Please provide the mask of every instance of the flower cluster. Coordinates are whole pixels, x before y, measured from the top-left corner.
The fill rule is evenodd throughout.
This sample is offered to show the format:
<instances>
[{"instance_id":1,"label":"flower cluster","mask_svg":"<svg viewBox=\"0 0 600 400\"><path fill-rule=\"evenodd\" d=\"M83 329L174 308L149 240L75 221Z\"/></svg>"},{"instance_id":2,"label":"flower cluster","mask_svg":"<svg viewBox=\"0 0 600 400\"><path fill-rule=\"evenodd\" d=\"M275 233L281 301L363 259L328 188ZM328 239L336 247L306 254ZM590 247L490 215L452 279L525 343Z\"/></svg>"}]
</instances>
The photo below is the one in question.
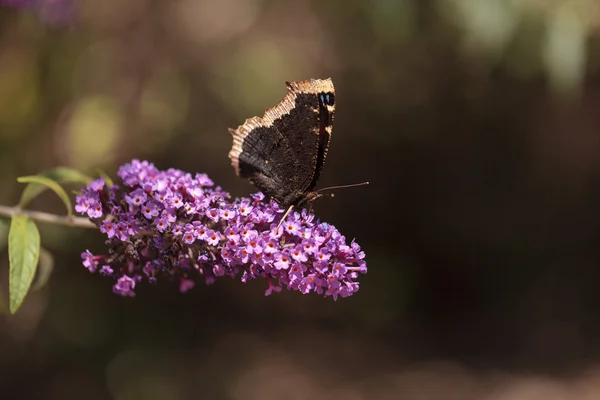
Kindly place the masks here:
<instances>
[{"instance_id":1,"label":"flower cluster","mask_svg":"<svg viewBox=\"0 0 600 400\"><path fill-rule=\"evenodd\" d=\"M82 253L83 265L91 272L98 272L115 280L113 290L116 294L133 296L136 285L144 281L154 283L161 279L172 279L179 283L179 291L185 292L194 286L197 277L202 276L208 285L221 276L236 276L240 273L243 282L264 277L268 283L267 295L284 287L304 294L314 292L335 298L350 296L359 289L358 275L367 271L364 253L354 241L349 244L334 226L314 220L314 215L306 211L290 213L279 227L280 221L285 211L274 200L266 200L261 192L247 198L233 199L218 187L204 174L193 175L174 169L160 171L151 163L134 160L120 168L117 175L122 179L123 186L108 186L103 178L89 184L76 199L76 211L88 216L107 237L108 253L103 255L94 255L88 251Z\"/></svg>"}]
</instances>

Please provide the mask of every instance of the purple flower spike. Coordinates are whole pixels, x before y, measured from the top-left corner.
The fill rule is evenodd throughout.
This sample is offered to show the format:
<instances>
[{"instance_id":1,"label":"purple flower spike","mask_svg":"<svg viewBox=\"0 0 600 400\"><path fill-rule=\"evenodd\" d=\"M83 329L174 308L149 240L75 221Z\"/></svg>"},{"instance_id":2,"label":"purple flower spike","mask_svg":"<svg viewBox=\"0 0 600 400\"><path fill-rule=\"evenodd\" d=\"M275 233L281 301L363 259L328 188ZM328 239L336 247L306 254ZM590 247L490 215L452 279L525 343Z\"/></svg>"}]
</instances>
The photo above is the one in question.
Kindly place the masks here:
<instances>
[{"instance_id":1,"label":"purple flower spike","mask_svg":"<svg viewBox=\"0 0 600 400\"><path fill-rule=\"evenodd\" d=\"M334 298L348 297L358 290L357 276L367 272L364 253L354 241L348 244L345 237L332 225L321 223L305 210L291 213L278 230L278 224L285 211L274 201L266 199L262 193L253 194L250 198L233 199L218 187L214 188L211 179L202 173L194 175L173 169L162 171L146 161L133 160L119 169L118 174L122 181L122 186L107 187L103 178L90 183L76 199L76 211L89 217L107 237L108 252L104 255L94 255L88 251L82 253L83 264L91 273L100 269L101 275L114 279L113 292L123 296L134 296L136 287L145 282L154 284L164 280L176 283L182 293L192 289L200 278L208 284L223 276L240 276L243 283L260 277L267 280L266 296L285 288L305 294L313 292Z\"/></svg>"}]
</instances>

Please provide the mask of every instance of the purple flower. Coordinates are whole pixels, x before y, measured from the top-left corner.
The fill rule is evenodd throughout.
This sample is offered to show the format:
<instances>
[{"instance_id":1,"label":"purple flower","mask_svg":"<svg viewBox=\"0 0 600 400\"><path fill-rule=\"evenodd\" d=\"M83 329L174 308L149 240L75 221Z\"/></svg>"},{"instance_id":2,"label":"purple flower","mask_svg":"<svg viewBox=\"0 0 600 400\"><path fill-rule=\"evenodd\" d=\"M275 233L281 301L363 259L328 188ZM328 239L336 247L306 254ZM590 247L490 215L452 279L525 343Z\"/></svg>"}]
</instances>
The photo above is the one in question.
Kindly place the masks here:
<instances>
[{"instance_id":1,"label":"purple flower","mask_svg":"<svg viewBox=\"0 0 600 400\"><path fill-rule=\"evenodd\" d=\"M235 243L237 243L240 238L240 235L238 234L239 230L239 228L235 226L230 226L226 228L224 233L227 240L231 240Z\"/></svg>"},{"instance_id":2,"label":"purple flower","mask_svg":"<svg viewBox=\"0 0 600 400\"><path fill-rule=\"evenodd\" d=\"M116 235L114 223L110 220L106 219L100 226L100 231L108 236L108 238L111 238Z\"/></svg>"},{"instance_id":3,"label":"purple flower","mask_svg":"<svg viewBox=\"0 0 600 400\"><path fill-rule=\"evenodd\" d=\"M127 233L127 227L128 229L127 223L121 222L119 222L116 226L115 232L115 236L121 241L126 241L129 239L129 235Z\"/></svg>"},{"instance_id":4,"label":"purple flower","mask_svg":"<svg viewBox=\"0 0 600 400\"><path fill-rule=\"evenodd\" d=\"M188 230L187 227L183 235L182 241L187 244L193 244L196 239L193 229Z\"/></svg>"},{"instance_id":5,"label":"purple flower","mask_svg":"<svg viewBox=\"0 0 600 400\"><path fill-rule=\"evenodd\" d=\"M223 219L228 220L232 219L236 216L236 212L233 210L225 209L220 211L220 217Z\"/></svg>"},{"instance_id":6,"label":"purple flower","mask_svg":"<svg viewBox=\"0 0 600 400\"><path fill-rule=\"evenodd\" d=\"M269 238L267 242L265 243L264 248L264 252L267 254L273 254L278 251L278 243L276 240Z\"/></svg>"},{"instance_id":7,"label":"purple flower","mask_svg":"<svg viewBox=\"0 0 600 400\"><path fill-rule=\"evenodd\" d=\"M100 270L100 274L101 274L105 276L109 276L113 274L113 270L110 266L106 265L103 265Z\"/></svg>"},{"instance_id":8,"label":"purple flower","mask_svg":"<svg viewBox=\"0 0 600 400\"><path fill-rule=\"evenodd\" d=\"M299 225L294 221L291 221L284 223L283 226L286 232L287 233L291 235L298 235L299 233Z\"/></svg>"},{"instance_id":9,"label":"purple flower","mask_svg":"<svg viewBox=\"0 0 600 400\"><path fill-rule=\"evenodd\" d=\"M218 222L219 220L219 210L215 208L211 208L213 209L208 209L206 212L206 216L212 220L214 222Z\"/></svg>"},{"instance_id":10,"label":"purple flower","mask_svg":"<svg viewBox=\"0 0 600 400\"><path fill-rule=\"evenodd\" d=\"M338 262L333 265L332 271L333 275L337 278L343 278L343 276L347 273L348 269L341 263Z\"/></svg>"},{"instance_id":11,"label":"purple flower","mask_svg":"<svg viewBox=\"0 0 600 400\"><path fill-rule=\"evenodd\" d=\"M78 196L76 199L75 211L82 214L86 213L89 208L89 201L87 197L82 196Z\"/></svg>"},{"instance_id":12,"label":"purple flower","mask_svg":"<svg viewBox=\"0 0 600 400\"><path fill-rule=\"evenodd\" d=\"M306 294L312 291L316 288L319 281L316 275L315 274L311 274L302 279L302 280L300 284L299 289L301 293Z\"/></svg>"},{"instance_id":13,"label":"purple flower","mask_svg":"<svg viewBox=\"0 0 600 400\"><path fill-rule=\"evenodd\" d=\"M294 260L302 263L308 261L308 254L304 252L303 245L299 244L291 251L291 255Z\"/></svg>"},{"instance_id":14,"label":"purple flower","mask_svg":"<svg viewBox=\"0 0 600 400\"><path fill-rule=\"evenodd\" d=\"M81 253L81 256L83 260L83 266L87 268L91 273L95 272L99 263L99 259L104 258L101 256L95 256L88 250L84 251L86 252Z\"/></svg>"},{"instance_id":15,"label":"purple flower","mask_svg":"<svg viewBox=\"0 0 600 400\"><path fill-rule=\"evenodd\" d=\"M102 215L102 207L101 203L97 200L93 199L89 199L87 203L88 203L87 213L90 219L91 218L100 218Z\"/></svg>"},{"instance_id":16,"label":"purple flower","mask_svg":"<svg viewBox=\"0 0 600 400\"><path fill-rule=\"evenodd\" d=\"M257 236L254 237L250 238L247 243L246 249L251 253L255 253L258 254L262 253L263 249L263 247L261 241Z\"/></svg>"},{"instance_id":17,"label":"purple flower","mask_svg":"<svg viewBox=\"0 0 600 400\"><path fill-rule=\"evenodd\" d=\"M165 232L167 229L169 225L169 222L166 217L162 217L158 219L156 219L154 224L155 224L157 230L161 233Z\"/></svg>"},{"instance_id":18,"label":"purple flower","mask_svg":"<svg viewBox=\"0 0 600 400\"><path fill-rule=\"evenodd\" d=\"M208 235L207 233L207 238L206 240L208 244L216 247L221 239L221 233L217 231L218 232L213 231L209 231Z\"/></svg>"},{"instance_id":19,"label":"purple flower","mask_svg":"<svg viewBox=\"0 0 600 400\"><path fill-rule=\"evenodd\" d=\"M135 296L134 288L136 284L135 280L125 275L120 277L117 281L113 287L113 292L120 295L125 296L131 296L131 297Z\"/></svg>"},{"instance_id":20,"label":"purple flower","mask_svg":"<svg viewBox=\"0 0 600 400\"><path fill-rule=\"evenodd\" d=\"M319 250L315 255L315 259L318 261L328 261L331 257L331 256L328 252L326 248Z\"/></svg>"},{"instance_id":21,"label":"purple flower","mask_svg":"<svg viewBox=\"0 0 600 400\"><path fill-rule=\"evenodd\" d=\"M239 206L239 212L242 216L246 216L250 214L251 211L252 213L253 208L250 204L250 201L247 199L244 200L243 199Z\"/></svg>"},{"instance_id":22,"label":"purple flower","mask_svg":"<svg viewBox=\"0 0 600 400\"><path fill-rule=\"evenodd\" d=\"M329 270L329 263L326 261L315 261L313 264L313 268L318 272L322 274L326 274Z\"/></svg>"},{"instance_id":23,"label":"purple flower","mask_svg":"<svg viewBox=\"0 0 600 400\"><path fill-rule=\"evenodd\" d=\"M105 183L105 182L104 178L100 178L93 181L88 185L88 189L93 192L99 192L103 190Z\"/></svg>"},{"instance_id":24,"label":"purple flower","mask_svg":"<svg viewBox=\"0 0 600 400\"><path fill-rule=\"evenodd\" d=\"M305 266L299 263L296 263L290 268L288 276L290 280L290 283L300 282L304 276L303 277L303 273L307 270Z\"/></svg>"},{"instance_id":25,"label":"purple flower","mask_svg":"<svg viewBox=\"0 0 600 400\"><path fill-rule=\"evenodd\" d=\"M238 250L235 255L236 258L243 264L245 264L249 262L251 253L248 252L246 248L241 248L243 249L238 249Z\"/></svg>"},{"instance_id":26,"label":"purple flower","mask_svg":"<svg viewBox=\"0 0 600 400\"><path fill-rule=\"evenodd\" d=\"M142 207L141 211L144 216L148 219L150 220L159 215L159 207L160 203L154 200L150 200Z\"/></svg>"},{"instance_id":27,"label":"purple flower","mask_svg":"<svg viewBox=\"0 0 600 400\"><path fill-rule=\"evenodd\" d=\"M125 198L127 202L130 206L141 206L146 202L147 198L146 194L143 189L140 188L135 190L129 194L125 196Z\"/></svg>"},{"instance_id":28,"label":"purple flower","mask_svg":"<svg viewBox=\"0 0 600 400\"><path fill-rule=\"evenodd\" d=\"M184 205L183 201L182 196L181 194L176 192L172 194L172 195L168 197L168 205L172 208L176 209L181 207Z\"/></svg>"},{"instance_id":29,"label":"purple flower","mask_svg":"<svg viewBox=\"0 0 600 400\"><path fill-rule=\"evenodd\" d=\"M240 233L241 234L241 238L246 242L257 235L257 231L256 231L252 229L254 225L250 223L251 224L246 224L243 228Z\"/></svg>"},{"instance_id":30,"label":"purple flower","mask_svg":"<svg viewBox=\"0 0 600 400\"><path fill-rule=\"evenodd\" d=\"M289 268L290 264L290 257L283 251L281 252L275 253L274 258L276 261L274 264L275 268L279 270L286 270Z\"/></svg>"},{"instance_id":31,"label":"purple flower","mask_svg":"<svg viewBox=\"0 0 600 400\"><path fill-rule=\"evenodd\" d=\"M183 228L180 224L176 224L173 228L172 230L172 234L175 236L182 236L183 234Z\"/></svg>"},{"instance_id":32,"label":"purple flower","mask_svg":"<svg viewBox=\"0 0 600 400\"><path fill-rule=\"evenodd\" d=\"M83 265L93 273L101 265L100 274L112 278L114 293L125 296L134 296L137 284L169 281L178 284L180 292L185 292L193 288L197 280L202 279L208 284L223 276L240 276L243 282L259 278L266 279L268 286L265 295L280 291L285 288L306 294L312 292L335 298L350 296L359 289L358 276L367 272L364 251L353 241L349 244L333 225L321 223L305 210L291 213L278 230L278 224L285 211L275 201L266 199L262 193L253 194L250 198L233 199L203 174L194 175L173 169L162 171L146 161L133 160L119 169L118 174L122 181L122 186L107 187L103 178L89 184L76 199L76 211L89 217L106 236L108 249L105 255L94 255L88 251L82 253Z\"/></svg>"},{"instance_id":33,"label":"purple flower","mask_svg":"<svg viewBox=\"0 0 600 400\"><path fill-rule=\"evenodd\" d=\"M318 248L313 240L309 239L303 241L302 244L305 253L308 254L315 255L318 250Z\"/></svg>"}]
</instances>

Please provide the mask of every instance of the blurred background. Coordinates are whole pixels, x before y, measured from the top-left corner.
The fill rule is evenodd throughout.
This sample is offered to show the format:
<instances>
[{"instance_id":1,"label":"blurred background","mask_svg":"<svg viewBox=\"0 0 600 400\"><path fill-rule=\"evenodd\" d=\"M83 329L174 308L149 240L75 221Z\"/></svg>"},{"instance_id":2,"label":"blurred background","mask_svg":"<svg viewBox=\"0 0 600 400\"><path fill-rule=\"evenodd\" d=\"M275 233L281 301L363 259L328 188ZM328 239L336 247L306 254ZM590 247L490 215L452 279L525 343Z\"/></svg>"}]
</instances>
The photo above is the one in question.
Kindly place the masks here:
<instances>
[{"instance_id":1,"label":"blurred background","mask_svg":"<svg viewBox=\"0 0 600 400\"><path fill-rule=\"evenodd\" d=\"M343 399L464 400L599 399L600 391L600 4L595 0L350 0L281 2L265 0L0 0L0 204L15 205L23 187L15 179L63 164L93 174L98 167L113 175L120 164L135 158L152 160L158 167L208 173L216 183L238 197L256 190L235 175L226 156L232 143L228 129L276 104L285 95L285 80L333 77L337 104L334 133L320 187L370 181L370 186L337 191L335 198L318 201L315 213L364 247L369 268L356 295L336 301L289 291L264 298L265 282L243 283L225 278L182 295L173 287L141 287L135 299L113 296L110 282L83 269L79 254L86 249L101 251L104 242L100 232L41 225L42 244L55 256L54 272L46 286L30 295L17 315L0 319L0 397L28 399ZM30 208L62 214L64 208L51 192L43 194ZM0 254L2 302L7 300L8 258L5 247Z\"/></svg>"}]
</instances>

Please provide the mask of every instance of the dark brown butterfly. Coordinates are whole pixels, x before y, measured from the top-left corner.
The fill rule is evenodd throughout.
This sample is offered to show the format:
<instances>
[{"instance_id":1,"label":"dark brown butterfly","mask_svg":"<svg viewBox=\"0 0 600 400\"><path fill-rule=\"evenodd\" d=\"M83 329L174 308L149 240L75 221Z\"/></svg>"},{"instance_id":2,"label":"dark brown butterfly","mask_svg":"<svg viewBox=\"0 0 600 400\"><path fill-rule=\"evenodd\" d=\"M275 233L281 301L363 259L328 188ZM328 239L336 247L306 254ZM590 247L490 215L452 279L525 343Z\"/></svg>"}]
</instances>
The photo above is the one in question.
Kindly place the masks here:
<instances>
[{"instance_id":1,"label":"dark brown butterfly","mask_svg":"<svg viewBox=\"0 0 600 400\"><path fill-rule=\"evenodd\" d=\"M288 90L286 95L278 105L267 110L262 118L256 117L248 119L236 129L228 129L233 136L233 144L229 157L238 176L249 179L257 188L280 203L284 207L303 207L310 204L321 195L313 190L319 180L328 150L332 132L335 107L335 94L333 82L329 79L314 79L298 82L286 82Z\"/></svg>"}]
</instances>

